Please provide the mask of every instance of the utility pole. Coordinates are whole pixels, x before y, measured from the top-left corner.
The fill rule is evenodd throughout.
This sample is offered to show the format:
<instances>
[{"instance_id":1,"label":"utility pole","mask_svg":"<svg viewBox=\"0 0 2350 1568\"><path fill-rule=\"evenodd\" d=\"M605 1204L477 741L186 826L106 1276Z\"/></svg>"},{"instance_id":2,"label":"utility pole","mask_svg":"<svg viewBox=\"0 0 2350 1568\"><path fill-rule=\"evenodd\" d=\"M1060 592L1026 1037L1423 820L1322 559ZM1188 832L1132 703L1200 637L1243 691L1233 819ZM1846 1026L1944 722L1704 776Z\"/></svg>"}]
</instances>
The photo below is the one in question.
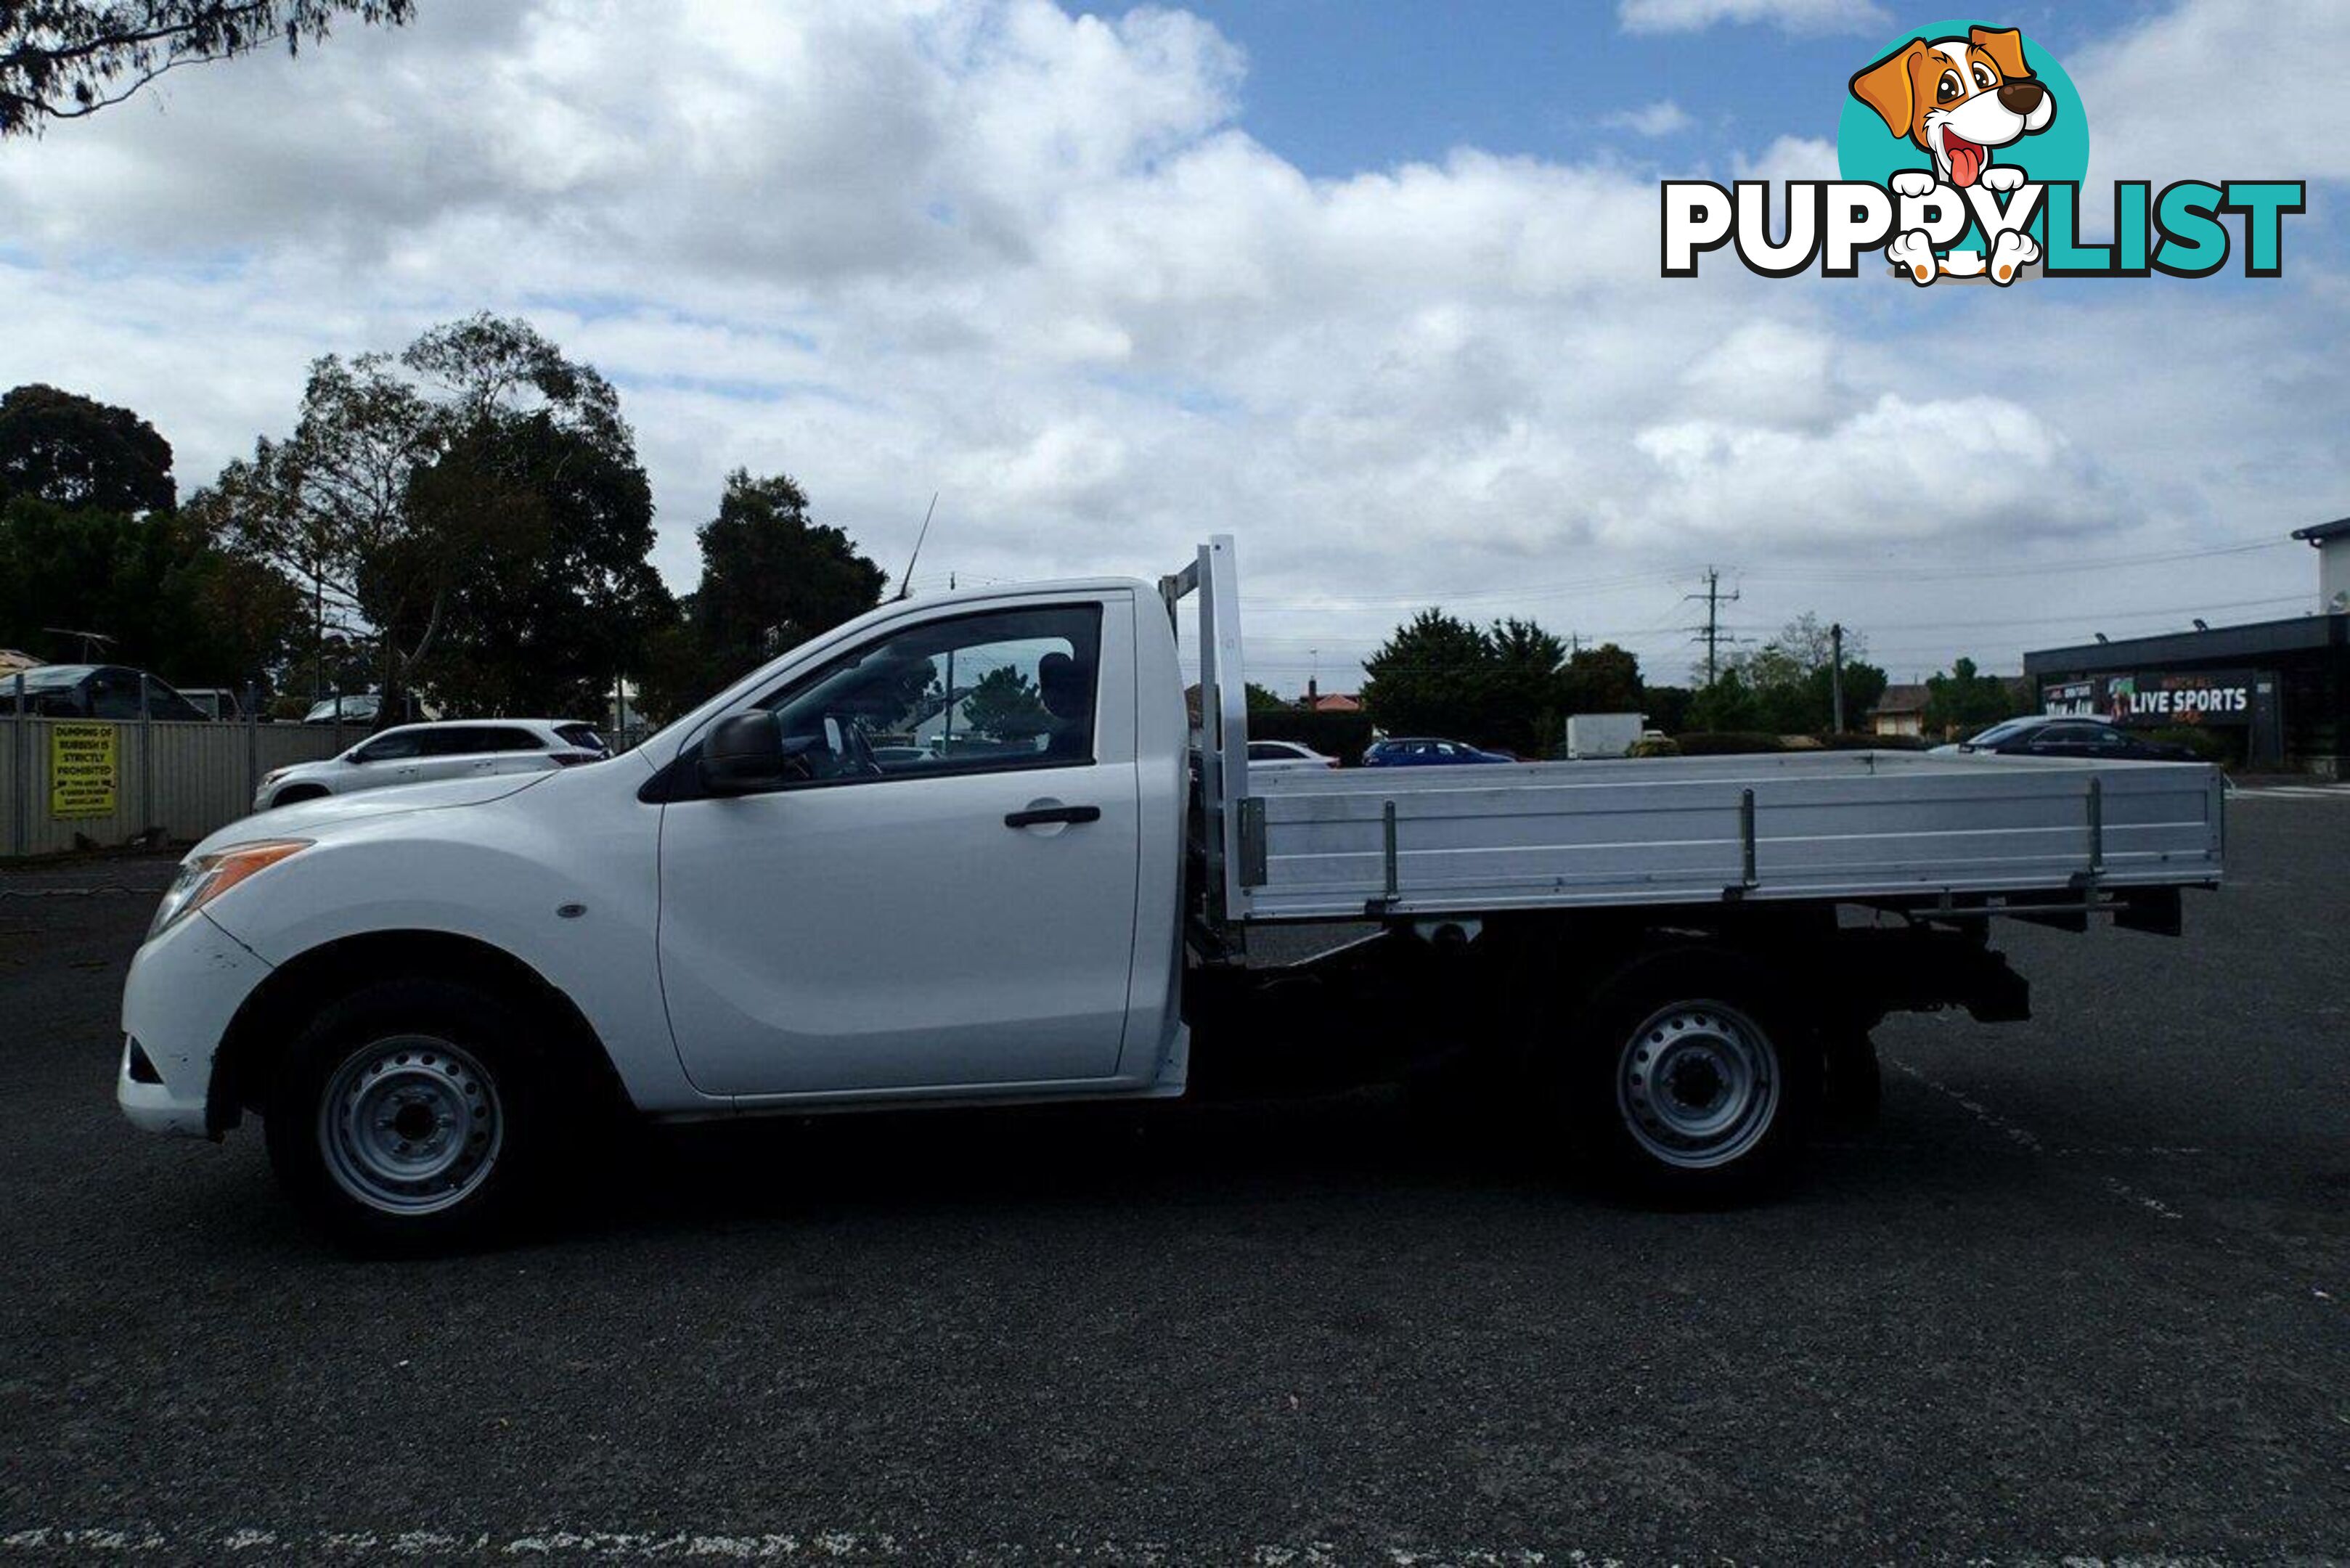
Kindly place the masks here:
<instances>
[{"instance_id":1,"label":"utility pole","mask_svg":"<svg viewBox=\"0 0 2350 1568\"><path fill-rule=\"evenodd\" d=\"M1684 596L1684 603L1702 598L1707 608L1703 627L1690 628L1705 645L1706 686L1710 688L1716 682L1719 671L1719 645L1724 639L1720 629L1720 606L1725 602L1736 602L1742 596L1737 589L1725 594L1719 589L1719 570L1710 566L1705 572L1705 590L1703 594Z\"/></svg>"},{"instance_id":2,"label":"utility pole","mask_svg":"<svg viewBox=\"0 0 2350 1568\"><path fill-rule=\"evenodd\" d=\"M314 587L314 681L313 702L322 700L326 693L323 597L323 565L315 556L311 563Z\"/></svg>"},{"instance_id":3,"label":"utility pole","mask_svg":"<svg viewBox=\"0 0 2350 1568\"><path fill-rule=\"evenodd\" d=\"M1842 677L1843 628L1840 623L1831 623L1832 670L1832 711L1834 733L1842 734L1846 729L1844 691Z\"/></svg>"}]
</instances>

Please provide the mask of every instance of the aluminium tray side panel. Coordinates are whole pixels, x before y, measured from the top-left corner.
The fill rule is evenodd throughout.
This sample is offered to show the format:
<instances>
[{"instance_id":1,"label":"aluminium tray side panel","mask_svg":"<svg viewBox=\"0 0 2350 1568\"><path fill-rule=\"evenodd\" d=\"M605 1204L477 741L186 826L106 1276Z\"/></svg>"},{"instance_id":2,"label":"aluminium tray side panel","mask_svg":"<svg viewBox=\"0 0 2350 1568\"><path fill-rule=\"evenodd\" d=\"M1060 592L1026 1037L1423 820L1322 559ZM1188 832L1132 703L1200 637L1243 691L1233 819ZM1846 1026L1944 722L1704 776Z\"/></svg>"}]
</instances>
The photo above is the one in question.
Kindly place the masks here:
<instances>
[{"instance_id":1,"label":"aluminium tray side panel","mask_svg":"<svg viewBox=\"0 0 2350 1568\"><path fill-rule=\"evenodd\" d=\"M2113 885L2213 882L2221 868L2220 784L2216 770L2198 764L2099 764L2063 761L1858 753L1739 758L1661 759L1483 768L1364 770L1263 774L1254 786L1263 831L1263 878L1248 890L1248 914L1264 919L1358 916L1375 904L1399 913L1710 900L2042 890L2097 880ZM1386 826L1389 802L1396 816L1392 858Z\"/></svg>"}]
</instances>

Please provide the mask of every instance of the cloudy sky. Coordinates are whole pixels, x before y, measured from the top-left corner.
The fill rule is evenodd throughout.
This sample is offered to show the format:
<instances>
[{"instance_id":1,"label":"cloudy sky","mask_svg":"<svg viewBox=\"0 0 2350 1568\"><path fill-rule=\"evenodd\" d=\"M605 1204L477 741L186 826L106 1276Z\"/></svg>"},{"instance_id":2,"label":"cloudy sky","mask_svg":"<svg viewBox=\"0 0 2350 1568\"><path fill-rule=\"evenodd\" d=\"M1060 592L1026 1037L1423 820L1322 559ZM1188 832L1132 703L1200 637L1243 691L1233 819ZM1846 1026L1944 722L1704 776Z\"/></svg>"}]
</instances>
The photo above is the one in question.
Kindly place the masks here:
<instances>
[{"instance_id":1,"label":"cloudy sky","mask_svg":"<svg viewBox=\"0 0 2350 1568\"><path fill-rule=\"evenodd\" d=\"M0 386L43 379L139 409L176 443L183 489L292 420L306 362L320 353L399 348L426 325L481 308L521 314L619 383L660 505L660 566L683 589L724 472L785 470L894 574L934 489L941 499L917 585L1171 567L1209 531L1240 535L1253 670L1281 690L1347 687L1388 627L1423 603L1626 642L1655 680L1688 674L1691 593L1710 564L1742 593L1727 620L1753 636L1807 608L1846 622L1900 680L1967 654L2010 670L2029 647L2298 613L2314 603L2314 560L2286 531L2350 511L2350 386L2342 358L2350 280L2334 202L2350 170L2308 63L2350 57L2350 6L2322 0L2025 4L1997 13L2064 61L2089 109L2095 179L2308 179L2311 212L2287 222L2285 277L1912 287L1885 276L1763 282L1720 255L1693 281L1657 275L1659 178L1835 177L1833 135L1850 72L1942 14L1872 0L1634 0L1419 6L1358 0L1207 0L1191 8L1062 8L1040 0L421 0L411 28L346 32L296 64L274 57L179 72L124 108L0 149Z\"/></svg>"}]
</instances>

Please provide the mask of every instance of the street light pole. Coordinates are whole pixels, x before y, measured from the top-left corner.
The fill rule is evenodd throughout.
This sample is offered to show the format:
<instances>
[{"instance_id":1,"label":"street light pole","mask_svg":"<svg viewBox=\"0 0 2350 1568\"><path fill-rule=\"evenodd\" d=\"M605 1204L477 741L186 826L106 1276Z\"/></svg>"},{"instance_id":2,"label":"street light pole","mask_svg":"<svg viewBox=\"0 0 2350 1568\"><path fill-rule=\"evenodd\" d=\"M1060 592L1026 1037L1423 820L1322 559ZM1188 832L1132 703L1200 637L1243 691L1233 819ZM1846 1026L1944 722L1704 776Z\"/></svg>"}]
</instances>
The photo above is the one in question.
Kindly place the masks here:
<instances>
[{"instance_id":1,"label":"street light pole","mask_svg":"<svg viewBox=\"0 0 2350 1568\"><path fill-rule=\"evenodd\" d=\"M1840 734L1846 731L1844 691L1842 673L1842 654L1844 629L1839 622L1831 625L1832 669L1832 711L1834 732Z\"/></svg>"}]
</instances>

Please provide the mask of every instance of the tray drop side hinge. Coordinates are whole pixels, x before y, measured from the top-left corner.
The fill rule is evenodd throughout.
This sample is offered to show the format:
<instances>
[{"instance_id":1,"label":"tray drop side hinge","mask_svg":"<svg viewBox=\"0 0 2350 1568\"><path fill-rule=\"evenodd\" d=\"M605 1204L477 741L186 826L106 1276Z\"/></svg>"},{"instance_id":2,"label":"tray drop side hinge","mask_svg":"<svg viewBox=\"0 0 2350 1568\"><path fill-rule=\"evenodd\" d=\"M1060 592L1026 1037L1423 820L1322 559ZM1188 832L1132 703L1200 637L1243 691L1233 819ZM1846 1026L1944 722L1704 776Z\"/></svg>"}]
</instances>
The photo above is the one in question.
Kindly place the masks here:
<instances>
[{"instance_id":1,"label":"tray drop side hinge","mask_svg":"<svg viewBox=\"0 0 2350 1568\"><path fill-rule=\"evenodd\" d=\"M1262 797L1247 796L1239 801L1240 881L1243 888L1263 887L1267 879L1267 846L1264 801Z\"/></svg>"}]
</instances>

